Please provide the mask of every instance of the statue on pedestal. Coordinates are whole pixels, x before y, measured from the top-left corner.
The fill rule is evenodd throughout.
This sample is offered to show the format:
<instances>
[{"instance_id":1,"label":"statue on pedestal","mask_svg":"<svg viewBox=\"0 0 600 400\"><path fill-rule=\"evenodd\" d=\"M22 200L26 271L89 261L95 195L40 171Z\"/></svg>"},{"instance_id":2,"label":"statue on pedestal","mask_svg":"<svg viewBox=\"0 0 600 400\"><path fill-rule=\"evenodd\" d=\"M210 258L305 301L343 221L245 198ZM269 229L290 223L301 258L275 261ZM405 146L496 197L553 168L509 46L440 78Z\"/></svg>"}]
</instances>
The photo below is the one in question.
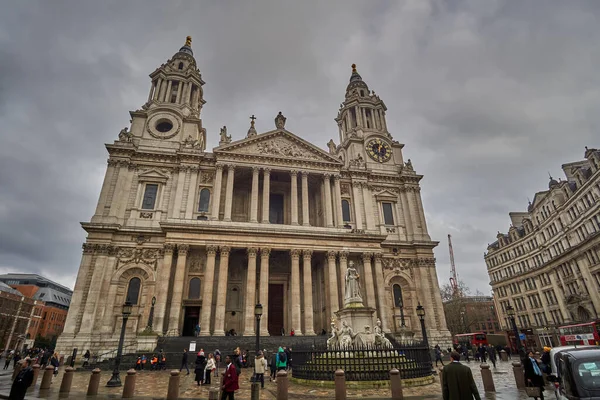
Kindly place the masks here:
<instances>
[{"instance_id":1,"label":"statue on pedestal","mask_svg":"<svg viewBox=\"0 0 600 400\"><path fill-rule=\"evenodd\" d=\"M374 329L375 338L374 339L374 344L377 346L385 348L391 348L393 347L390 341L385 336L385 335L382 330L381 325L381 320L377 319L375 328Z\"/></svg>"},{"instance_id":2,"label":"statue on pedestal","mask_svg":"<svg viewBox=\"0 0 600 400\"><path fill-rule=\"evenodd\" d=\"M355 303L361 303L362 305L363 300L360 291L359 279L360 277L357 271L354 267L354 262L350 261L346 272L345 281L345 289L344 304Z\"/></svg>"}]
</instances>

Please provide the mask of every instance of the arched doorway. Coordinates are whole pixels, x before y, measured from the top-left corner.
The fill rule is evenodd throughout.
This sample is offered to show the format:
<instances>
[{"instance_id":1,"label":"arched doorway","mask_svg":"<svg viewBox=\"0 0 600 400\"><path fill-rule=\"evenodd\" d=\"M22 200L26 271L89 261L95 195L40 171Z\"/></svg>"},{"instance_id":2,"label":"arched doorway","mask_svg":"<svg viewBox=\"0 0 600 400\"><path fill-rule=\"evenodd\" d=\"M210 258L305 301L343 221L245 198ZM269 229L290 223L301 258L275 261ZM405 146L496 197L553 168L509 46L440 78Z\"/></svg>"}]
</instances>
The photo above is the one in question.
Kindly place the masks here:
<instances>
[{"instance_id":1,"label":"arched doorway","mask_svg":"<svg viewBox=\"0 0 600 400\"><path fill-rule=\"evenodd\" d=\"M580 322L586 322L590 320L591 318L590 314L587 309L586 310L583 306L579 306L577 309L577 320Z\"/></svg>"}]
</instances>

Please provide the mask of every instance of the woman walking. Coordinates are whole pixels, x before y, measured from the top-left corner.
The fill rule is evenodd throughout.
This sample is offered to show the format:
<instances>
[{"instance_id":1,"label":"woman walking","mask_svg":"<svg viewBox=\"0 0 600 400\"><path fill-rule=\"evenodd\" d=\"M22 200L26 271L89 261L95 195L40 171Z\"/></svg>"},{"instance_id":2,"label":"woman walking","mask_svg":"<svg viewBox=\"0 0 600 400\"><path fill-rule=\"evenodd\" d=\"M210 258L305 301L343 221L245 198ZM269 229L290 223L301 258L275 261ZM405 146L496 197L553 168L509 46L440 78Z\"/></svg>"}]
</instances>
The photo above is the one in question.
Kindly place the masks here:
<instances>
[{"instance_id":1,"label":"woman walking","mask_svg":"<svg viewBox=\"0 0 600 400\"><path fill-rule=\"evenodd\" d=\"M196 380L198 386L200 386L204 381L205 368L206 364L206 360L204 354L204 352L200 351L197 356L195 362L195 370L194 368L195 376L195 382Z\"/></svg>"},{"instance_id":2,"label":"woman walking","mask_svg":"<svg viewBox=\"0 0 600 400\"><path fill-rule=\"evenodd\" d=\"M213 372L216 368L215 360L213 354L209 353L204 373L204 384L210 385L211 383L211 376Z\"/></svg>"}]
</instances>

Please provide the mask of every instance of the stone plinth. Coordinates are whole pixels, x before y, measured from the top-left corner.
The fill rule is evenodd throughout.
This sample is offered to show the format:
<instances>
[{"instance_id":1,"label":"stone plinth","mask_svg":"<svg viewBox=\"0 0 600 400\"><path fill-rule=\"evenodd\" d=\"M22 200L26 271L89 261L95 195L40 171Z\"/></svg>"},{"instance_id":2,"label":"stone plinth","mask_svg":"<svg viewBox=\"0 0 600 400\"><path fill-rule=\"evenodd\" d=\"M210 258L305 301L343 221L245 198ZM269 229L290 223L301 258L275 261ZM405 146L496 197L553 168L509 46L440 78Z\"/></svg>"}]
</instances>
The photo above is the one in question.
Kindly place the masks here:
<instances>
[{"instance_id":1,"label":"stone plinth","mask_svg":"<svg viewBox=\"0 0 600 400\"><path fill-rule=\"evenodd\" d=\"M361 306L362 307L345 308L335 313L340 323L346 322L348 326L352 327L354 333L360 333L362 338L365 339L371 337L371 343L374 339L374 314L376 310L374 308Z\"/></svg>"}]
</instances>

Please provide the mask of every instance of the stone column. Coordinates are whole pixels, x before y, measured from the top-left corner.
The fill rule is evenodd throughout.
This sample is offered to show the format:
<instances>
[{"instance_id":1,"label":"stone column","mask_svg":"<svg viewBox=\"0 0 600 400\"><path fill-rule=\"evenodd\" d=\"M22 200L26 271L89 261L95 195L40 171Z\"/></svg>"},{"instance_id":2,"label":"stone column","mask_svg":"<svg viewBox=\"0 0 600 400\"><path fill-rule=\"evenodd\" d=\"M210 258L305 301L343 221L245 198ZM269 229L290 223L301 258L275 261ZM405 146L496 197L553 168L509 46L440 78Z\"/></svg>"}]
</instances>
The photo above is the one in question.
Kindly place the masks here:
<instances>
[{"instance_id":1,"label":"stone column","mask_svg":"<svg viewBox=\"0 0 600 400\"><path fill-rule=\"evenodd\" d=\"M323 182L325 207L325 218L326 216L325 223L326 227L333 227L332 208L331 189L330 178L331 174L323 174Z\"/></svg>"},{"instance_id":2,"label":"stone column","mask_svg":"<svg viewBox=\"0 0 600 400\"><path fill-rule=\"evenodd\" d=\"M341 175L334 175L334 190L335 194L334 207L336 219L336 226L341 228L344 224L342 213L341 200L340 176Z\"/></svg>"},{"instance_id":3,"label":"stone column","mask_svg":"<svg viewBox=\"0 0 600 400\"><path fill-rule=\"evenodd\" d=\"M173 253L175 246L170 243L165 243L163 249L163 260L158 272L155 312L153 324L154 330L159 333L163 333L167 329L164 325L164 320L166 311L168 291L173 259Z\"/></svg>"},{"instance_id":4,"label":"stone column","mask_svg":"<svg viewBox=\"0 0 600 400\"><path fill-rule=\"evenodd\" d=\"M414 235L422 235L422 225L420 219L419 213L415 204L414 193L414 187L408 187L405 193L407 199L408 205L408 215L411 215L413 229ZM412 218L413 214L415 218Z\"/></svg>"},{"instance_id":5,"label":"stone column","mask_svg":"<svg viewBox=\"0 0 600 400\"><path fill-rule=\"evenodd\" d=\"M213 189L212 210L211 220L219 220L219 215L220 204L221 190L222 178L223 166L222 164L217 164L216 166L215 181Z\"/></svg>"},{"instance_id":6,"label":"stone column","mask_svg":"<svg viewBox=\"0 0 600 400\"><path fill-rule=\"evenodd\" d=\"M261 223L269 223L269 207L270 185L270 168L263 168L263 189L262 214L262 218Z\"/></svg>"},{"instance_id":7,"label":"stone column","mask_svg":"<svg viewBox=\"0 0 600 400\"><path fill-rule=\"evenodd\" d=\"M365 293L366 301L364 302L365 306L376 308L377 307L376 303L375 290L372 268L371 259L374 253L363 253L362 256L364 271L364 279Z\"/></svg>"},{"instance_id":8,"label":"stone column","mask_svg":"<svg viewBox=\"0 0 600 400\"><path fill-rule=\"evenodd\" d=\"M310 226L309 219L309 207L308 184L308 171L301 171L302 187L302 226Z\"/></svg>"},{"instance_id":9,"label":"stone column","mask_svg":"<svg viewBox=\"0 0 600 400\"><path fill-rule=\"evenodd\" d=\"M91 333L93 330L93 325L95 320L97 308L101 294L101 290L104 273L108 273L108 269L106 266L109 255L114 256L116 251L115 247L111 245L101 245L97 247L97 255L91 278L84 310L82 317L80 332L85 333Z\"/></svg>"},{"instance_id":10,"label":"stone column","mask_svg":"<svg viewBox=\"0 0 600 400\"><path fill-rule=\"evenodd\" d=\"M248 260L247 277L246 281L245 312L244 318L245 322L244 332L244 336L255 336L255 324L254 307L256 303L256 266L257 248L247 248Z\"/></svg>"},{"instance_id":11,"label":"stone column","mask_svg":"<svg viewBox=\"0 0 600 400\"><path fill-rule=\"evenodd\" d=\"M204 287L202 299L201 318L201 324L200 322L201 330L200 335L205 336L210 335L210 327L212 312L212 303L214 287L215 267L215 261L217 249L217 246L210 245L206 247L207 253L207 259L204 280L203 285Z\"/></svg>"},{"instance_id":12,"label":"stone column","mask_svg":"<svg viewBox=\"0 0 600 400\"><path fill-rule=\"evenodd\" d=\"M385 332L390 332L390 329L388 327L388 312L386 303L385 298L384 279L383 275L382 258L382 253L374 253L375 261L375 274L377 282L377 290L378 314L380 318L382 325L382 330Z\"/></svg>"},{"instance_id":13,"label":"stone column","mask_svg":"<svg viewBox=\"0 0 600 400\"><path fill-rule=\"evenodd\" d=\"M162 80L160 77L156 82L155 85L154 89L153 98L154 100L158 101L158 98L161 86Z\"/></svg>"},{"instance_id":14,"label":"stone column","mask_svg":"<svg viewBox=\"0 0 600 400\"><path fill-rule=\"evenodd\" d=\"M224 221L231 221L233 194L234 182L235 166L230 164L226 167L228 168L226 190L225 206L224 217Z\"/></svg>"},{"instance_id":15,"label":"stone column","mask_svg":"<svg viewBox=\"0 0 600 400\"><path fill-rule=\"evenodd\" d=\"M291 260L291 280L290 284L291 288L291 311L292 329L294 329L296 335L302 335L301 324L301 309L300 286L301 285L300 278L299 262L301 250L295 249L290 250Z\"/></svg>"},{"instance_id":16,"label":"stone column","mask_svg":"<svg viewBox=\"0 0 600 400\"><path fill-rule=\"evenodd\" d=\"M253 173L252 186L250 212L250 222L254 223L258 223L258 201L259 179L259 171L260 173L259 167L252 167Z\"/></svg>"},{"instance_id":17,"label":"stone column","mask_svg":"<svg viewBox=\"0 0 600 400\"><path fill-rule=\"evenodd\" d=\"M365 220L366 229L370 230L375 229L375 217L373 213L372 197L370 188L367 182L362 182L363 201L365 210L365 214L366 222Z\"/></svg>"},{"instance_id":18,"label":"stone column","mask_svg":"<svg viewBox=\"0 0 600 400\"><path fill-rule=\"evenodd\" d=\"M155 82L153 81L151 85L151 86L148 97L147 102L150 102L153 98L153 96L155 88Z\"/></svg>"},{"instance_id":19,"label":"stone column","mask_svg":"<svg viewBox=\"0 0 600 400\"><path fill-rule=\"evenodd\" d=\"M556 273L550 273L549 275L553 290L559 306L564 322L570 321L570 315L567 310L564 298L561 294L560 289L556 280Z\"/></svg>"},{"instance_id":20,"label":"stone column","mask_svg":"<svg viewBox=\"0 0 600 400\"><path fill-rule=\"evenodd\" d=\"M363 229L362 212L360 199L361 199L359 188L359 184L357 182L353 182L352 185L353 202L355 217L355 223L356 229Z\"/></svg>"},{"instance_id":21,"label":"stone column","mask_svg":"<svg viewBox=\"0 0 600 400\"><path fill-rule=\"evenodd\" d=\"M338 285L336 259L336 252L334 251L327 252L328 270L329 289L330 311L330 316L334 318L334 313L339 310L338 289Z\"/></svg>"},{"instance_id":22,"label":"stone column","mask_svg":"<svg viewBox=\"0 0 600 400\"><path fill-rule=\"evenodd\" d=\"M164 102L165 93L166 91L167 81L163 80L162 80L160 88L159 96L158 97L158 101L163 102Z\"/></svg>"},{"instance_id":23,"label":"stone column","mask_svg":"<svg viewBox=\"0 0 600 400\"><path fill-rule=\"evenodd\" d=\"M407 193L406 188L402 187L400 193L400 198L402 203L402 207L404 215L407 239L411 241L414 237L414 230L411 213L407 199Z\"/></svg>"},{"instance_id":24,"label":"stone column","mask_svg":"<svg viewBox=\"0 0 600 400\"><path fill-rule=\"evenodd\" d=\"M225 336L224 323L226 303L227 288L228 274L228 270L230 247L225 246L221 246L220 251L219 277L217 289L217 299L215 313L215 328L213 334L215 336Z\"/></svg>"},{"instance_id":25,"label":"stone column","mask_svg":"<svg viewBox=\"0 0 600 400\"><path fill-rule=\"evenodd\" d=\"M298 225L298 206L297 202L298 198L297 187L297 176L298 172L294 170L290 171L291 181L291 225Z\"/></svg>"},{"instance_id":26,"label":"stone column","mask_svg":"<svg viewBox=\"0 0 600 400\"><path fill-rule=\"evenodd\" d=\"M170 95L172 87L172 82L173 81L169 80L167 85L167 89L165 95L165 102L169 102L170 100Z\"/></svg>"},{"instance_id":27,"label":"stone column","mask_svg":"<svg viewBox=\"0 0 600 400\"><path fill-rule=\"evenodd\" d=\"M303 257L303 274L304 304L304 326L305 324L304 333L306 335L315 335L314 329L313 312L313 304L312 291L313 287L312 278L312 265L311 260L312 254L312 250L306 249L302 251Z\"/></svg>"},{"instance_id":28,"label":"stone column","mask_svg":"<svg viewBox=\"0 0 600 400\"><path fill-rule=\"evenodd\" d=\"M184 281L186 265L187 254L189 250L189 245L185 244L178 244L177 246L178 256L175 273L169 318L169 329L179 333L180 329L179 325L181 313L181 307L183 296L183 289L185 285Z\"/></svg>"},{"instance_id":29,"label":"stone column","mask_svg":"<svg viewBox=\"0 0 600 400\"><path fill-rule=\"evenodd\" d=\"M260 275L259 298L259 302L263 307L263 315L262 317L263 323L261 323L261 330L260 334L263 336L268 336L268 304L269 282L269 264L270 248L261 248L260 251L261 260L260 265Z\"/></svg>"},{"instance_id":30,"label":"stone column","mask_svg":"<svg viewBox=\"0 0 600 400\"><path fill-rule=\"evenodd\" d=\"M197 167L190 168L191 174L189 186L188 191L188 195L186 207L185 218L188 219L192 219L194 211L198 209L198 204L195 202L199 187L198 182L199 168Z\"/></svg>"},{"instance_id":31,"label":"stone column","mask_svg":"<svg viewBox=\"0 0 600 400\"><path fill-rule=\"evenodd\" d=\"M418 213L421 220L421 228L423 235L428 235L425 216L424 212L424 208L423 206L419 187L416 187L415 190L414 194L416 202L416 205L418 209Z\"/></svg>"},{"instance_id":32,"label":"stone column","mask_svg":"<svg viewBox=\"0 0 600 400\"><path fill-rule=\"evenodd\" d=\"M345 278L347 270L347 260L349 253L346 251L341 251L339 254L340 273L339 284L340 292L341 296L340 309L344 308L345 302Z\"/></svg>"},{"instance_id":33,"label":"stone column","mask_svg":"<svg viewBox=\"0 0 600 400\"><path fill-rule=\"evenodd\" d=\"M179 104L181 103L181 100L183 88L183 82L181 81L178 82L178 87L176 97L176 103Z\"/></svg>"}]
</instances>

